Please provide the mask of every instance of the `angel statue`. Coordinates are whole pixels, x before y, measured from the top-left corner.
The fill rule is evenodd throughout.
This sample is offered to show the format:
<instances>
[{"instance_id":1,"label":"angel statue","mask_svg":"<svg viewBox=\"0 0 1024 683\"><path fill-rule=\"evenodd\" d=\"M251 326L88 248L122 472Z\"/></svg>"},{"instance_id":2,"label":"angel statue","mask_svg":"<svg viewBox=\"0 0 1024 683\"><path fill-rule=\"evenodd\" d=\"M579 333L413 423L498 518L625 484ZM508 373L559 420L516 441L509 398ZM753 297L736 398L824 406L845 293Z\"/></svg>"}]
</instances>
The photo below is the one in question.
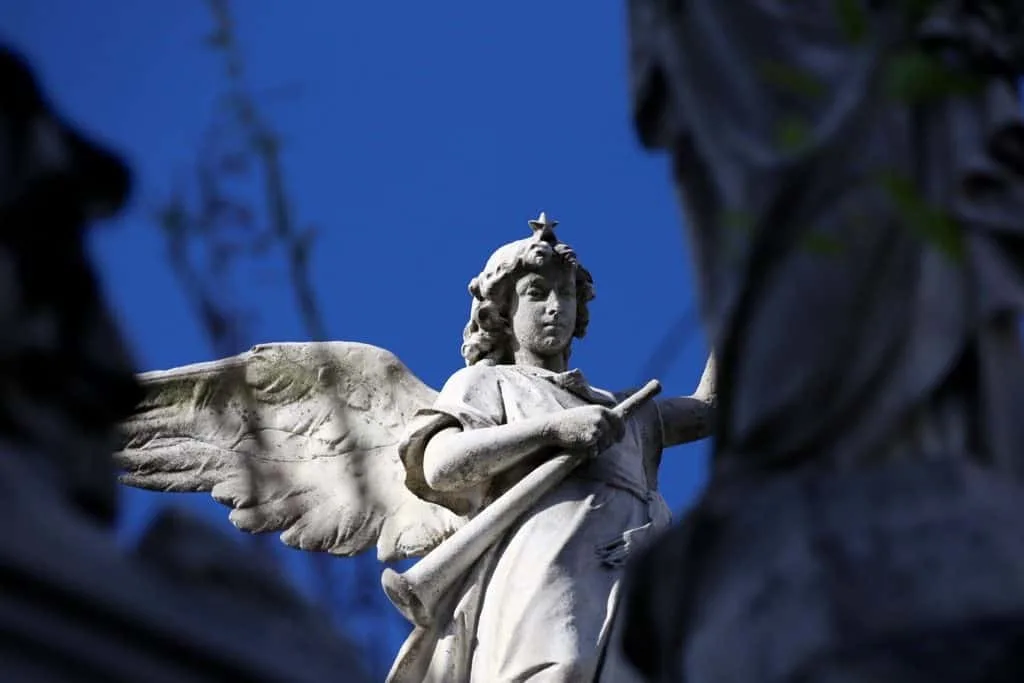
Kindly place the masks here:
<instances>
[{"instance_id":1,"label":"angel statue","mask_svg":"<svg viewBox=\"0 0 1024 683\"><path fill-rule=\"evenodd\" d=\"M381 561L422 557L409 574L432 559L448 569L443 586L418 575L419 609L405 612L416 624L388 675L392 683L430 682L591 681L613 656L603 658L615 614L616 592L628 554L671 519L656 486L662 448L707 437L714 400L712 358L694 395L644 403L634 392L611 393L592 386L580 371L568 369L572 342L586 333L594 290L591 275L553 231L557 223L542 214L531 222L532 236L499 247L468 286L473 300L461 350L465 363L437 393L414 376L393 354L374 346L347 342L266 344L232 358L140 375L147 395L124 426L118 459L126 484L159 491L206 492L231 508L230 520L249 532L280 531L282 542L300 549L352 556L374 546ZM519 490L565 452L575 459L530 498ZM468 543L463 536L474 524L491 531ZM436 561L438 553L462 561Z\"/></svg>"}]
</instances>

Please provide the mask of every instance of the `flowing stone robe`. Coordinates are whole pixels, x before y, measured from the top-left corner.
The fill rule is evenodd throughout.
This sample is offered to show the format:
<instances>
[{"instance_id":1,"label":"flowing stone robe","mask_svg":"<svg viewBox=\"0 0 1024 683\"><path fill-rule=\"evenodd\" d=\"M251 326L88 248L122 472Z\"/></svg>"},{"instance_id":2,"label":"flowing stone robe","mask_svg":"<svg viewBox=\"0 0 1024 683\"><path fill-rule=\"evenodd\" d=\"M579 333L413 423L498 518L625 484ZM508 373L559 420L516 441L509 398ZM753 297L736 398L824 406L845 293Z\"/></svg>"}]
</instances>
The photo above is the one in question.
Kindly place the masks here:
<instances>
[{"instance_id":1,"label":"flowing stone robe","mask_svg":"<svg viewBox=\"0 0 1024 683\"><path fill-rule=\"evenodd\" d=\"M603 563L601 552L631 532L638 538L669 523L668 509L655 486L662 445L660 414L653 401L628 418L625 438L583 465L540 500L470 572L442 606L436 628L414 630L398 657L388 680L398 683L499 683L505 681L589 682L594 676L614 612L616 588L623 572L621 563ZM470 430L511 423L589 404L613 405L625 397L591 387L578 371L559 373L523 366L478 364L459 371L444 385L433 407L416 417L401 452L407 467L422 473L423 449L430 436L449 426ZM494 500L552 452L544 452L464 494L480 507ZM429 490L416 492L429 498Z\"/></svg>"}]
</instances>

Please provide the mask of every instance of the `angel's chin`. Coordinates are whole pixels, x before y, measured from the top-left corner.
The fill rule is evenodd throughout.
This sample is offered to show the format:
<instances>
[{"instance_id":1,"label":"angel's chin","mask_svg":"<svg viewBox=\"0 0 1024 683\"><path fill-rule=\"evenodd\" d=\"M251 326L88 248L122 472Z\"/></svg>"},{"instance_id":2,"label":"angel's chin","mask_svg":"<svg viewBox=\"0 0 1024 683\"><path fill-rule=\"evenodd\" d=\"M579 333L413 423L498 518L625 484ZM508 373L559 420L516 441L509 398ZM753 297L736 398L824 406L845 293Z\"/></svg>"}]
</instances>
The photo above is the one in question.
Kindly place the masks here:
<instances>
[{"instance_id":1,"label":"angel's chin","mask_svg":"<svg viewBox=\"0 0 1024 683\"><path fill-rule=\"evenodd\" d=\"M564 355L567 345L562 340L555 338L550 340L545 339L536 345L535 353L545 357L552 357Z\"/></svg>"}]
</instances>

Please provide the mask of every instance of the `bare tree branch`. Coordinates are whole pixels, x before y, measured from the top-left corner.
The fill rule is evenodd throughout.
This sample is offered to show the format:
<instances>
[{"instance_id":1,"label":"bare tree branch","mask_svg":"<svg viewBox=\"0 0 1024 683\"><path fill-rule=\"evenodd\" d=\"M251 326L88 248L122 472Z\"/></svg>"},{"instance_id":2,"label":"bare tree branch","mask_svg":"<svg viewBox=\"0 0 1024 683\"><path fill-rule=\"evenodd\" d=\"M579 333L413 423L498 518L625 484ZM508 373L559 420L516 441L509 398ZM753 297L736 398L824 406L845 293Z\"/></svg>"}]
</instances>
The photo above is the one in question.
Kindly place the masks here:
<instances>
[{"instance_id":1,"label":"bare tree branch","mask_svg":"<svg viewBox=\"0 0 1024 683\"><path fill-rule=\"evenodd\" d=\"M328 335L312 281L309 256L315 233L312 229L299 229L289 195L281 152L281 137L264 114L260 100L297 91L295 86L258 93L246 82L246 70L230 0L205 0L214 23L205 43L222 57L228 87L207 131L192 170L191 194L179 187L158 213L158 220L167 241L169 260L218 357L232 355L252 345L249 332L254 315L242 307L230 288L230 277L245 260L279 253L287 263L288 278L307 337L315 341L326 341ZM406 626L385 602L379 588L379 564L369 555L338 564L327 555L307 554L322 603L339 616L387 617ZM232 184L244 179L251 182L253 173L261 176L255 188L248 188L257 198L258 208L231 191ZM370 664L375 668L386 667L391 655L378 637L363 644L373 650ZM339 592L333 577L338 567L348 568L351 590ZM260 430L250 429L256 439L262 438ZM277 550L276 539L265 537ZM346 414L339 404L339 416ZM246 386L244 376L237 379Z\"/></svg>"},{"instance_id":2,"label":"bare tree branch","mask_svg":"<svg viewBox=\"0 0 1024 683\"><path fill-rule=\"evenodd\" d=\"M642 367L637 386L641 385L649 379L662 377L669 372L681 353L692 343L699 331L699 322L695 303L691 301L668 327L660 340L646 360Z\"/></svg>"}]
</instances>

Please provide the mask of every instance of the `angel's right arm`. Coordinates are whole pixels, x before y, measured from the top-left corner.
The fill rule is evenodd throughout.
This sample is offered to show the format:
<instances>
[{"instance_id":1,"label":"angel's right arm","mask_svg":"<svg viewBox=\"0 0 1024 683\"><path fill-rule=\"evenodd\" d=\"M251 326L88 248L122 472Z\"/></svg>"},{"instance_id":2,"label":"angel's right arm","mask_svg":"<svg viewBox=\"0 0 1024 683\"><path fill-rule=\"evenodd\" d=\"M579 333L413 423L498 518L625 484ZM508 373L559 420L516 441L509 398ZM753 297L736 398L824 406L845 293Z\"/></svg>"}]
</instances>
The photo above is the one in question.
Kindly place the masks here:
<instances>
[{"instance_id":1,"label":"angel's right arm","mask_svg":"<svg viewBox=\"0 0 1024 683\"><path fill-rule=\"evenodd\" d=\"M423 480L432 489L443 493L475 488L546 448L588 451L621 438L624 431L623 420L606 407L598 405L581 406L557 411L533 418L510 422L506 421L500 385L493 371L487 367L469 366L452 376L440 393L434 411L452 417L448 425L427 437L421 451Z\"/></svg>"},{"instance_id":2,"label":"angel's right arm","mask_svg":"<svg viewBox=\"0 0 1024 683\"><path fill-rule=\"evenodd\" d=\"M427 484L437 491L451 491L473 487L508 469L543 448L558 445L558 438L550 416L542 417L477 429L463 430L458 427L451 427L441 430L430 438L423 451L423 468Z\"/></svg>"}]
</instances>

